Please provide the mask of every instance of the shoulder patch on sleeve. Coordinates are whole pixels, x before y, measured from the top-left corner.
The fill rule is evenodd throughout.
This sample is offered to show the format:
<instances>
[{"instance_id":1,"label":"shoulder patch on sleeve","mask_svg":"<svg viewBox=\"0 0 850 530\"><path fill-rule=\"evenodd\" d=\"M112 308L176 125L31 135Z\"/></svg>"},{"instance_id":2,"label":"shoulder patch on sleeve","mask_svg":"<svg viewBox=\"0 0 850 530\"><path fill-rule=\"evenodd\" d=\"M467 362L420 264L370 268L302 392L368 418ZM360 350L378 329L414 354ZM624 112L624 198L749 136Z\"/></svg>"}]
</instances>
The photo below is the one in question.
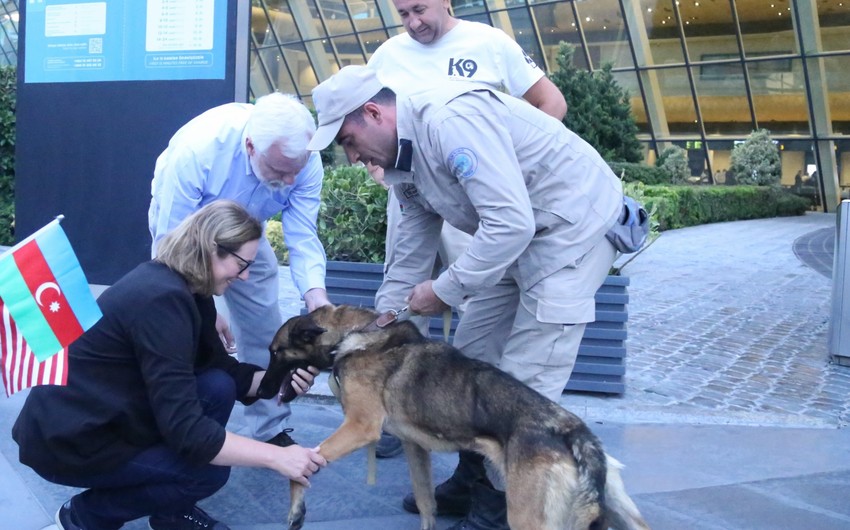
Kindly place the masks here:
<instances>
[{"instance_id":1,"label":"shoulder patch on sleeve","mask_svg":"<svg viewBox=\"0 0 850 530\"><path fill-rule=\"evenodd\" d=\"M477 170L478 162L476 154L470 149L465 147L456 149L449 154L447 163L450 170L456 178L468 178L475 174Z\"/></svg>"}]
</instances>

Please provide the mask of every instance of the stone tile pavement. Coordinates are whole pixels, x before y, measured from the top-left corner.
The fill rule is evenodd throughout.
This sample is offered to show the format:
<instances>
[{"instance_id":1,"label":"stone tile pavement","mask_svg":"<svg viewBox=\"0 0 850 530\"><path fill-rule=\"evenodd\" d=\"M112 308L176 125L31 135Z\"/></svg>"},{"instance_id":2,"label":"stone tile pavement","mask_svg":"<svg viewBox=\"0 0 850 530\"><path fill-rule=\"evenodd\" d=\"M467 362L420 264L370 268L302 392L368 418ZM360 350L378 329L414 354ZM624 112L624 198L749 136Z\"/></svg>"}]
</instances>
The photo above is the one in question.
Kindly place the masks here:
<instances>
[{"instance_id":1,"label":"stone tile pavement","mask_svg":"<svg viewBox=\"0 0 850 530\"><path fill-rule=\"evenodd\" d=\"M792 243L815 231L824 246L823 231L835 226L835 215L809 212L806 216L713 224L666 232L623 271L631 277L626 397L621 404L666 414L675 412L726 423L789 424L845 426L850 418L850 369L830 363L827 347L831 306L831 280L798 259Z\"/></svg>"},{"instance_id":2,"label":"stone tile pavement","mask_svg":"<svg viewBox=\"0 0 850 530\"><path fill-rule=\"evenodd\" d=\"M626 392L621 396L565 392L560 403L574 411L583 410L588 417L602 417L615 421L672 421L677 423L843 427L850 421L850 368L831 363L827 349L831 301L831 248L836 215L808 212L805 216L719 223L668 231L624 267L623 274L630 276ZM281 269L281 307L285 314L297 314L301 307L286 268ZM317 384L316 393L325 396L328 392Z\"/></svg>"}]
</instances>

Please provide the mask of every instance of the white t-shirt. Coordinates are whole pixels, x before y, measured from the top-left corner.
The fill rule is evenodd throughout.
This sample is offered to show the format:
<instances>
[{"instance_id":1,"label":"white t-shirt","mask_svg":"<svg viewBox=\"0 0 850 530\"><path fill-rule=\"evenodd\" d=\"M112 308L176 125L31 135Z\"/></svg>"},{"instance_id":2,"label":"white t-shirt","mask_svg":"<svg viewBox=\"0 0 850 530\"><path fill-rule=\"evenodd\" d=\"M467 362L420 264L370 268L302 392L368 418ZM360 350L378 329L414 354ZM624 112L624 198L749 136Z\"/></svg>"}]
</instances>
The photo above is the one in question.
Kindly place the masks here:
<instances>
[{"instance_id":1,"label":"white t-shirt","mask_svg":"<svg viewBox=\"0 0 850 530\"><path fill-rule=\"evenodd\" d=\"M545 74L513 39L502 31L482 23L460 20L458 24L434 43L425 45L414 40L406 33L393 37L379 47L369 60L368 65L376 70L379 80L397 93L409 95L428 88L435 83L443 83L447 80L478 83L494 89L506 92L516 97L521 97Z\"/></svg>"}]
</instances>

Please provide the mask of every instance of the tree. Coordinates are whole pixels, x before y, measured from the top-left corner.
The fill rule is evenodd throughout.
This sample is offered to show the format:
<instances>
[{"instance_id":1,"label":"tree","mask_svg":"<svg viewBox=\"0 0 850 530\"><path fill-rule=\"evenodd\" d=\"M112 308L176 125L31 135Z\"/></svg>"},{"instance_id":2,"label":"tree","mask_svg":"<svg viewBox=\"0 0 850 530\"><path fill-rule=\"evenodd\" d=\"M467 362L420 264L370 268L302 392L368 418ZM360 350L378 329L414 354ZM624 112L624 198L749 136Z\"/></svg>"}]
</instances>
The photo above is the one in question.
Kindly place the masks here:
<instances>
[{"instance_id":1,"label":"tree","mask_svg":"<svg viewBox=\"0 0 850 530\"><path fill-rule=\"evenodd\" d=\"M656 166L662 168L668 173L673 184L683 184L687 182L687 178L690 176L690 172L686 150L676 145L671 145L662 151L656 163Z\"/></svg>"},{"instance_id":2,"label":"tree","mask_svg":"<svg viewBox=\"0 0 850 530\"><path fill-rule=\"evenodd\" d=\"M628 92L617 83L611 71L611 64L606 64L599 70L593 73L578 69L573 63L575 47L562 41L557 58L558 70L549 77L563 94L568 104L568 112L564 121L565 125L598 150L606 161L615 162L639 162L643 159L641 146L637 138L637 126L631 110Z\"/></svg>"},{"instance_id":3,"label":"tree","mask_svg":"<svg viewBox=\"0 0 850 530\"><path fill-rule=\"evenodd\" d=\"M769 130L764 129L752 132L745 142L734 147L731 156L731 169L736 179L738 184L759 185L764 186L779 185L781 176L781 161L778 148L771 138Z\"/></svg>"}]
</instances>

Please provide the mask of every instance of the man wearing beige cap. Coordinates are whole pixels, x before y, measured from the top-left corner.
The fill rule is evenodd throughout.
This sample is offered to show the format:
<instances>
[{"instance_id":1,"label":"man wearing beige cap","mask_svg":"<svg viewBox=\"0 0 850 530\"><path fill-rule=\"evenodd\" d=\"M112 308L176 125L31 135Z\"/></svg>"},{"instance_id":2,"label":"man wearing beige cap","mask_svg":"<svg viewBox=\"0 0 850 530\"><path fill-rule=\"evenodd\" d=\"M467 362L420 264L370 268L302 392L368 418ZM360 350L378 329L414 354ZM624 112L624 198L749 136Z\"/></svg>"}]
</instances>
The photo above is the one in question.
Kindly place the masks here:
<instances>
[{"instance_id":1,"label":"man wearing beige cap","mask_svg":"<svg viewBox=\"0 0 850 530\"><path fill-rule=\"evenodd\" d=\"M389 265L379 294L399 307L408 304L412 312L428 315L467 301L467 308L453 342L465 355L494 364L556 402L570 376L586 323L595 320L595 296L617 254L605 234L616 222L624 206L621 183L597 152L562 123L520 99L477 86L451 84L399 99L379 82L369 67L348 66L312 90L313 101L318 113L319 127L307 149L320 150L336 139L351 161L400 170L387 173L387 178L403 207L394 262ZM454 529L506 529L504 496L498 478L489 473L473 484L469 514ZM434 281L422 273L421 260L433 259L443 221L473 236L468 249Z\"/></svg>"}]
</instances>

